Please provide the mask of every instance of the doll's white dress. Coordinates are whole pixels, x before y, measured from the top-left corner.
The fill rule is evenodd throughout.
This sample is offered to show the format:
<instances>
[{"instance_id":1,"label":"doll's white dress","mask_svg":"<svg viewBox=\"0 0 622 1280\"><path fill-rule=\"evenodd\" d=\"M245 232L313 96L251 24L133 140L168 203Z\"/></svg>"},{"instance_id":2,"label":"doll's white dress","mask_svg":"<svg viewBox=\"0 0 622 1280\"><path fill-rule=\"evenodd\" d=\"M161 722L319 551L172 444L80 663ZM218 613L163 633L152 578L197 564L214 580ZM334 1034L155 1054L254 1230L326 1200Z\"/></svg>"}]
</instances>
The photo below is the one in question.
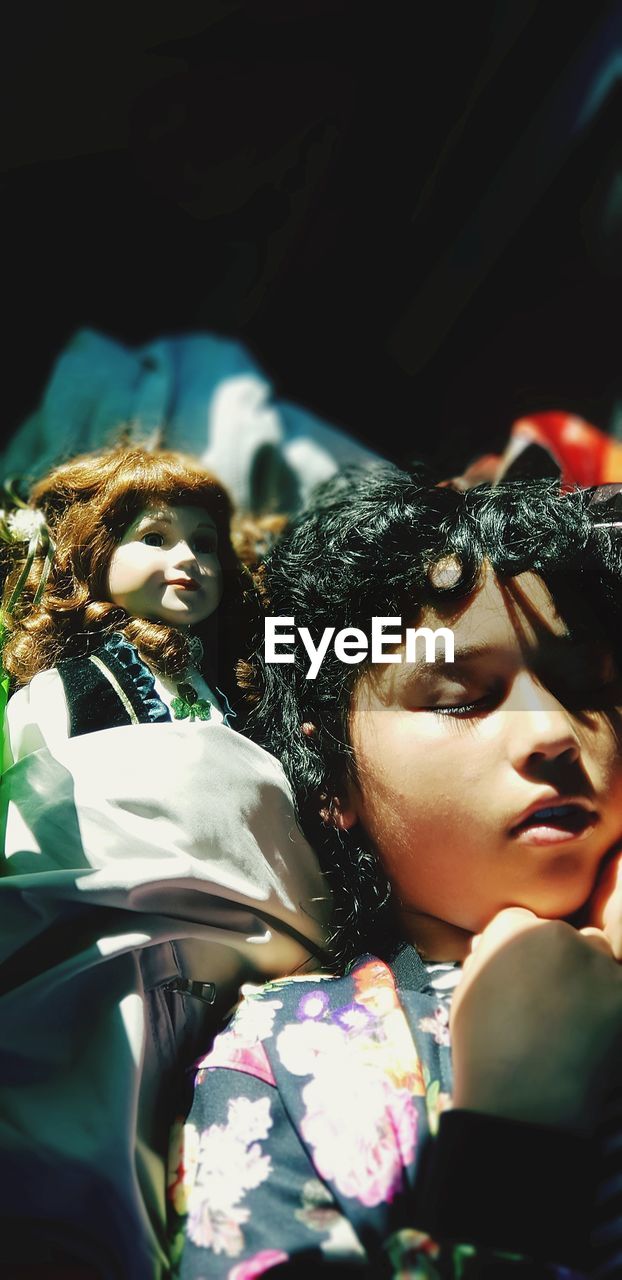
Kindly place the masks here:
<instances>
[{"instance_id":1,"label":"doll's white dress","mask_svg":"<svg viewBox=\"0 0 622 1280\"><path fill-rule=\"evenodd\" d=\"M182 1072L207 1045L221 1017L235 1003L241 984L318 966L329 912L328 892L314 854L297 827L289 788L279 762L223 722L220 701L208 690L213 712L207 721L164 719L94 730L71 736L63 684L57 670L40 674L8 703L6 722L6 769L2 785L2 814L6 823L4 875L0 879L0 1150L3 1169L2 1238L21 1242L19 1260L43 1262L65 1253L97 1269L103 1279L150 1280L166 1276L165 1160L170 1120L183 1110ZM167 711L171 690L150 680L154 704ZM140 708L145 683L134 701Z\"/></svg>"}]
</instances>

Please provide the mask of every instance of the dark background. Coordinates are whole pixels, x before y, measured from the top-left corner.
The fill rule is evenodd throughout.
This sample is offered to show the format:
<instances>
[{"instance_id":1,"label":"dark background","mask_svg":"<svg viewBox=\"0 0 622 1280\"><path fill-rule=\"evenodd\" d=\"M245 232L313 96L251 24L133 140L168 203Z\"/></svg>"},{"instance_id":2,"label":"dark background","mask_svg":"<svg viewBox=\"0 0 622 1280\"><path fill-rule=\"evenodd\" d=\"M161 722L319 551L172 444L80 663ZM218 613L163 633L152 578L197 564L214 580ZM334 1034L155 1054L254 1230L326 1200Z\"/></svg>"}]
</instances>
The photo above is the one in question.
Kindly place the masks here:
<instances>
[{"instance_id":1,"label":"dark background","mask_svg":"<svg viewBox=\"0 0 622 1280\"><path fill-rule=\"evenodd\" d=\"M36 405L56 355L78 327L87 325L133 345L170 333L205 328L242 338L266 368L280 395L307 406L391 456L450 457L453 470L476 453L500 447L514 418L531 410L559 407L584 415L603 429L620 433L620 291L622 266L622 5L528 0L370 4L331 0L260 0L87 4L83 0L36 7L27 1L5 15L7 137L3 148L4 307L10 325L4 376L4 431L9 434Z\"/></svg>"}]
</instances>

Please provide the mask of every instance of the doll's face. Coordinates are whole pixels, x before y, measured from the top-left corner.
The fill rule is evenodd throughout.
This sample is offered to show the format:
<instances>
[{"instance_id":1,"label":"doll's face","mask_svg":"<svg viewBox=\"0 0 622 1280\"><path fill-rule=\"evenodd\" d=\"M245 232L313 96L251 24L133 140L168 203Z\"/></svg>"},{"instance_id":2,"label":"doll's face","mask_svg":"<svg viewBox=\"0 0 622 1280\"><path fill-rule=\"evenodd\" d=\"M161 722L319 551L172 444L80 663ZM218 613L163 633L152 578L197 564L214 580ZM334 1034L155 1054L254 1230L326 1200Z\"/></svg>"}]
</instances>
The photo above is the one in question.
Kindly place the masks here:
<instances>
[{"instance_id":1,"label":"doll's face","mask_svg":"<svg viewBox=\"0 0 622 1280\"><path fill-rule=\"evenodd\" d=\"M349 728L359 777L343 802L340 822L345 828L359 820L372 840L391 881L405 933L436 959L461 959L471 938L503 907L519 904L546 918L565 917L576 910L589 898L602 858L622 833L621 680L608 647L583 609L570 624L561 619L543 582L532 574L520 575L504 588L490 571L481 589L450 616L428 609L416 625L453 627L456 663L415 663L377 667L363 676L353 695Z\"/></svg>"},{"instance_id":2,"label":"doll's face","mask_svg":"<svg viewBox=\"0 0 622 1280\"><path fill-rule=\"evenodd\" d=\"M108 587L110 600L125 609L130 616L161 621L178 627L201 623L218 608L223 589L222 574L217 552L217 532L213 519L203 508L186 505L174 506L160 503L143 510L124 534L110 561Z\"/></svg>"}]
</instances>

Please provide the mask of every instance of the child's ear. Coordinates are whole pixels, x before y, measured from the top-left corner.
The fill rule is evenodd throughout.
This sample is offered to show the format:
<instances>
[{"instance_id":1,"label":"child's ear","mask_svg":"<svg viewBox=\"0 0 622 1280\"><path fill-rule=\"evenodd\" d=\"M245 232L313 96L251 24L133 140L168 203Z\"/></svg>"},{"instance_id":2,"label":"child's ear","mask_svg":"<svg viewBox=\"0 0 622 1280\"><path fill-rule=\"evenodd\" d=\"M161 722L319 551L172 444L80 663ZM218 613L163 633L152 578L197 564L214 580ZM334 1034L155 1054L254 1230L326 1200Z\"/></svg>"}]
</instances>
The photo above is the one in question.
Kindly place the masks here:
<instances>
[{"instance_id":1,"label":"child's ear","mask_svg":"<svg viewBox=\"0 0 622 1280\"><path fill-rule=\"evenodd\" d=\"M338 796L331 797L329 802L327 797L323 795L320 816L325 825L331 825L337 829L343 831L351 829L356 823L358 819L356 812L349 799L343 799Z\"/></svg>"},{"instance_id":2,"label":"child's ear","mask_svg":"<svg viewBox=\"0 0 622 1280\"><path fill-rule=\"evenodd\" d=\"M335 797L333 812L333 820L336 827L340 830L348 830L352 828L358 820L358 816L353 807L348 801L342 801L339 797Z\"/></svg>"},{"instance_id":3,"label":"child's ear","mask_svg":"<svg viewBox=\"0 0 622 1280\"><path fill-rule=\"evenodd\" d=\"M330 797L325 793L320 796L320 804L319 815L325 825L331 825L340 830L348 830L354 826L358 819L349 794L344 798L337 795ZM301 733L306 737L312 739L317 733L317 727L313 722L305 721L300 725Z\"/></svg>"}]
</instances>

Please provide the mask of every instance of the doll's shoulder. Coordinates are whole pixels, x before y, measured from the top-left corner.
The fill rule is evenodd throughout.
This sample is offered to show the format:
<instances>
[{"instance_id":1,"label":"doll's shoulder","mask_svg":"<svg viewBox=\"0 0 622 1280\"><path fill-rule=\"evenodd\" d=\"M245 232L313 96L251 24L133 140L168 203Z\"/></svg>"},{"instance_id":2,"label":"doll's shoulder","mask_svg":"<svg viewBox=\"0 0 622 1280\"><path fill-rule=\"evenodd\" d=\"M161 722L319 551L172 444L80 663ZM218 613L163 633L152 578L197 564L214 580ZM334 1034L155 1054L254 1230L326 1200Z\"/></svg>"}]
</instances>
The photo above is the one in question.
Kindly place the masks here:
<instances>
[{"instance_id":1,"label":"doll's shoulder","mask_svg":"<svg viewBox=\"0 0 622 1280\"><path fill-rule=\"evenodd\" d=\"M140 657L137 648L120 633L114 632L102 638L101 642L87 654L66 657L58 666L69 711L69 733L72 738L97 731L128 725L168 722L171 715L155 686L155 678L151 670Z\"/></svg>"},{"instance_id":2,"label":"doll's shoulder","mask_svg":"<svg viewBox=\"0 0 622 1280\"><path fill-rule=\"evenodd\" d=\"M44 746L52 746L55 742L66 740L69 734L68 711L64 687L57 667L36 674L29 683L16 691L10 698L6 708L4 741L5 767Z\"/></svg>"}]
</instances>

